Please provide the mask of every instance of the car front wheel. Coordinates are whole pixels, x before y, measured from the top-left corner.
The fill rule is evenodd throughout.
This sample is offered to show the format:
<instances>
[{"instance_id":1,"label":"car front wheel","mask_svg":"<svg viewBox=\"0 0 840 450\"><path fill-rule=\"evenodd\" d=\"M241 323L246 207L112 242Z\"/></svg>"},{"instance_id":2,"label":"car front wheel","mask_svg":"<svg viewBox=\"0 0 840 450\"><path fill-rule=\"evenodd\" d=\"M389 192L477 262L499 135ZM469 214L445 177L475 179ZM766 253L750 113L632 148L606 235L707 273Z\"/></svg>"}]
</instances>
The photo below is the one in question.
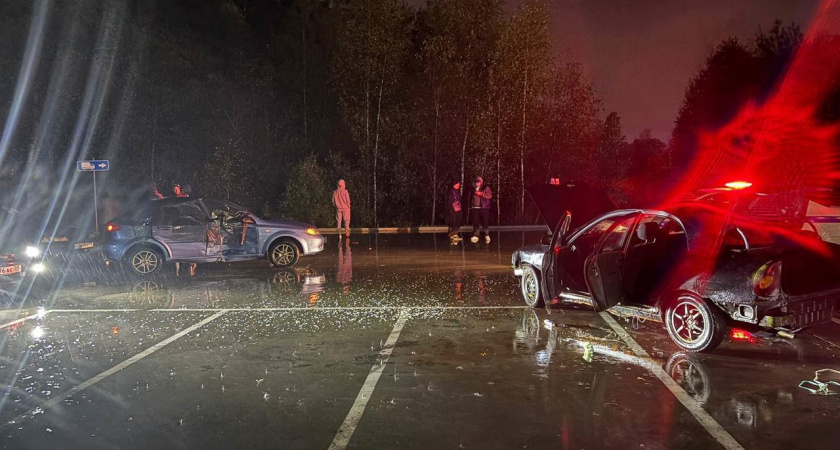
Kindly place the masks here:
<instances>
[{"instance_id":1,"label":"car front wheel","mask_svg":"<svg viewBox=\"0 0 840 450\"><path fill-rule=\"evenodd\" d=\"M533 267L529 266L525 266L523 269L520 284L522 296L528 306L533 307L540 307L544 304L541 292L540 280L539 275Z\"/></svg>"},{"instance_id":2,"label":"car front wheel","mask_svg":"<svg viewBox=\"0 0 840 450\"><path fill-rule=\"evenodd\" d=\"M283 240L273 243L270 247L267 255L269 260L274 266L281 267L290 267L294 265L299 258L300 253L297 246L293 243L287 240Z\"/></svg>"},{"instance_id":3,"label":"car front wheel","mask_svg":"<svg viewBox=\"0 0 840 450\"><path fill-rule=\"evenodd\" d=\"M674 343L684 350L690 352L698 352L711 351L721 343L725 335L726 327L726 319L721 311L701 298L691 294L681 294L669 307L666 312L665 323L669 335Z\"/></svg>"},{"instance_id":4,"label":"car front wheel","mask_svg":"<svg viewBox=\"0 0 840 450\"><path fill-rule=\"evenodd\" d=\"M159 250L152 248L143 246L139 246L131 249L126 256L125 263L132 274L145 277L151 276L161 270L163 263L163 257Z\"/></svg>"}]
</instances>

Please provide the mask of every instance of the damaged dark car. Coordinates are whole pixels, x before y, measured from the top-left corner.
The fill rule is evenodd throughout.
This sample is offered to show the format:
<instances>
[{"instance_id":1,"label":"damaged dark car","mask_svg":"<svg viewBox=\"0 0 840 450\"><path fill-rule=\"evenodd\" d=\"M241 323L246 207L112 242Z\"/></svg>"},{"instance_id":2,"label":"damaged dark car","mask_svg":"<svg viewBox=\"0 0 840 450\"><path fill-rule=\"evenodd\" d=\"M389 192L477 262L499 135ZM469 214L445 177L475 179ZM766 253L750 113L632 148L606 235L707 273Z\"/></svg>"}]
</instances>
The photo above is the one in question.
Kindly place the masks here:
<instances>
[{"instance_id":1,"label":"damaged dark car","mask_svg":"<svg viewBox=\"0 0 840 450\"><path fill-rule=\"evenodd\" d=\"M604 192L576 185L532 187L528 190L553 233L539 245L521 248L512 254L513 272L520 277L521 294L527 305L533 307L580 303L622 318L662 322L674 343L684 350L693 352L710 351L722 342L730 325L793 334L810 325L830 320L840 297L840 246L821 238L808 227L813 223L807 217L809 194L761 192L747 183L720 188L712 195L694 195L663 209L616 209Z\"/></svg>"}]
</instances>

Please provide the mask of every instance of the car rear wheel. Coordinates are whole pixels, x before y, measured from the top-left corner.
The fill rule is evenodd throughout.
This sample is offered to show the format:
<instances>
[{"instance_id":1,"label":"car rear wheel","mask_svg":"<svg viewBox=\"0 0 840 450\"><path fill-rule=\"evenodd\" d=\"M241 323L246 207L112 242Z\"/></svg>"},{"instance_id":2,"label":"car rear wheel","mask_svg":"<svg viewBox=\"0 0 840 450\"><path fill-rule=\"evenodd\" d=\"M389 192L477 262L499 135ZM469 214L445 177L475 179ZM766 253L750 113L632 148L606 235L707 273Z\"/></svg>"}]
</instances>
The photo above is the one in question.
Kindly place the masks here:
<instances>
[{"instance_id":1,"label":"car rear wheel","mask_svg":"<svg viewBox=\"0 0 840 450\"><path fill-rule=\"evenodd\" d=\"M674 343L684 350L690 352L698 352L711 351L721 343L725 335L726 327L726 319L721 311L701 298L691 294L681 294L669 307L666 312L665 323L669 335Z\"/></svg>"},{"instance_id":2,"label":"car rear wheel","mask_svg":"<svg viewBox=\"0 0 840 450\"><path fill-rule=\"evenodd\" d=\"M125 261L126 265L132 274L145 277L151 276L161 270L164 261L163 256L159 250L149 247L139 246L131 249L126 256Z\"/></svg>"},{"instance_id":3,"label":"car rear wheel","mask_svg":"<svg viewBox=\"0 0 840 450\"><path fill-rule=\"evenodd\" d=\"M540 307L544 305L543 299L541 293L540 279L536 270L530 266L525 266L523 269L520 281L521 293L526 304L531 307Z\"/></svg>"},{"instance_id":4,"label":"car rear wheel","mask_svg":"<svg viewBox=\"0 0 840 450\"><path fill-rule=\"evenodd\" d=\"M291 267L298 261L300 254L298 247L293 242L286 240L282 240L272 244L270 247L267 255L270 262L277 267Z\"/></svg>"}]
</instances>

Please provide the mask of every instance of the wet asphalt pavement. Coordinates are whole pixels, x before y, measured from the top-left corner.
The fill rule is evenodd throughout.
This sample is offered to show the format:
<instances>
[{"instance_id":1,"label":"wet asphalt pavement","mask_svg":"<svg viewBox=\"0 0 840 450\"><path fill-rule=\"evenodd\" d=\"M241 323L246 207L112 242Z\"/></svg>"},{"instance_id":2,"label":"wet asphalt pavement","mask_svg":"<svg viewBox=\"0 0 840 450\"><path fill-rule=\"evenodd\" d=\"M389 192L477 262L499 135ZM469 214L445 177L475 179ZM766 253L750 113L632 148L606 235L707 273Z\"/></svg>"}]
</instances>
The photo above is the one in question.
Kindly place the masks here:
<instances>
[{"instance_id":1,"label":"wet asphalt pavement","mask_svg":"<svg viewBox=\"0 0 840 450\"><path fill-rule=\"evenodd\" d=\"M754 343L726 342L709 356L680 353L658 324L615 324L584 308L541 310L524 309L510 266L510 254L517 246L537 242L539 233L503 233L489 245L450 246L443 235L354 236L349 247L331 237L323 254L302 258L295 270L276 270L261 262L199 266L196 276L174 276L174 269L153 280L126 280L114 273L95 279L70 279L59 290L36 285L21 311L2 312L0 377L6 388L0 402L0 447L5 448L208 448L339 448L757 448L838 448L840 395L812 394L798 386L822 368L840 369L840 324L831 322L790 339L765 337Z\"/></svg>"}]
</instances>

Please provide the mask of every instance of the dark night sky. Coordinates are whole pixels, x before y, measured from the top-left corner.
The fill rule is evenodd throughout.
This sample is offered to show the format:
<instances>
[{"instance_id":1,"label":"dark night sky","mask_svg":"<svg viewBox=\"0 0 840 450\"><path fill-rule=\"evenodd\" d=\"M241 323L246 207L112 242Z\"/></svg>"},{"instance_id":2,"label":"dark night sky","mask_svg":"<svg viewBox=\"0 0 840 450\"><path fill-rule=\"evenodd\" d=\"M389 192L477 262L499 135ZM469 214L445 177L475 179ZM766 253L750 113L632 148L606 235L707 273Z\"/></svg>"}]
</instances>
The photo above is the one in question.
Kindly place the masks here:
<instances>
[{"instance_id":1,"label":"dark night sky","mask_svg":"<svg viewBox=\"0 0 840 450\"><path fill-rule=\"evenodd\" d=\"M751 38L760 28L769 29L777 18L784 23L796 22L805 31L819 4L819 0L549 0L552 10L552 29L556 49L564 56L568 56L583 62L603 99L603 106L606 111L617 111L622 118L625 134L632 140L642 129L651 128L654 136L667 141L689 80L702 66L703 62L717 44L727 37ZM507 0L510 7L519 4L522 0Z\"/></svg>"}]
</instances>

